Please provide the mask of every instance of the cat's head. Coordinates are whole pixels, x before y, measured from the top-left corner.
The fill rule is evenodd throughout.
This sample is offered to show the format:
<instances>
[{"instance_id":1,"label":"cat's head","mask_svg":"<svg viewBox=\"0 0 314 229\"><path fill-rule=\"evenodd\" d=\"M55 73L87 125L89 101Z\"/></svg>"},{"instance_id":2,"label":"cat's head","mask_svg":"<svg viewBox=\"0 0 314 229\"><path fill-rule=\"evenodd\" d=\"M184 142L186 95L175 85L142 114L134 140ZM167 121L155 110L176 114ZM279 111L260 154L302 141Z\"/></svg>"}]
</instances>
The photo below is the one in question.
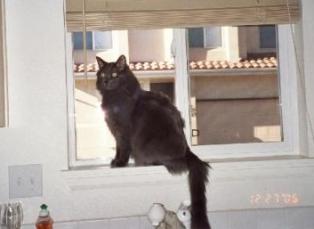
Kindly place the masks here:
<instances>
[{"instance_id":1,"label":"cat's head","mask_svg":"<svg viewBox=\"0 0 314 229\"><path fill-rule=\"evenodd\" d=\"M123 85L127 80L128 75L130 71L127 64L125 55L121 55L117 60L116 62L111 62L109 63L105 61L99 57L96 57L97 62L99 66L99 69L96 75L97 75L96 87L100 92L113 90L117 89Z\"/></svg>"}]
</instances>

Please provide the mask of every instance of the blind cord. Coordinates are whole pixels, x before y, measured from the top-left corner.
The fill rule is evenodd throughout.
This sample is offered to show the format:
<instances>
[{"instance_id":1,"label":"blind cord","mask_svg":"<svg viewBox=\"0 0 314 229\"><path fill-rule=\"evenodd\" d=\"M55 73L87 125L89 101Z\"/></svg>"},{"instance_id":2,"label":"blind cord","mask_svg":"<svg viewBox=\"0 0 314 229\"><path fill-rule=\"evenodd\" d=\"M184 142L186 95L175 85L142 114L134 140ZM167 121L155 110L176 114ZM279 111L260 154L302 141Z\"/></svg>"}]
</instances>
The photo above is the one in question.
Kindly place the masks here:
<instances>
[{"instance_id":1,"label":"blind cord","mask_svg":"<svg viewBox=\"0 0 314 229\"><path fill-rule=\"evenodd\" d=\"M86 31L87 33L86 28L86 0L83 0L83 8L82 12L83 16L83 47L84 63L84 76L85 80L86 88L88 87L87 70L87 55L86 38Z\"/></svg>"}]
</instances>

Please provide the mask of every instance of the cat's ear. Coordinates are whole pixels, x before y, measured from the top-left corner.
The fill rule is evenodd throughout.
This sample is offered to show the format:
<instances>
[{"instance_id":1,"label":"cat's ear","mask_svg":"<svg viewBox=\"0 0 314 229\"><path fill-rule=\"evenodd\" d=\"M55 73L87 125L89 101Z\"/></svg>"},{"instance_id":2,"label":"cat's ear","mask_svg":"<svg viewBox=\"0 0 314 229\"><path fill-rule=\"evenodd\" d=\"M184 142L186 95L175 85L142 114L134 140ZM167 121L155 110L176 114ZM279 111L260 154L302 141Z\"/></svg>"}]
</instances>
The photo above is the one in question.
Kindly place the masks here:
<instances>
[{"instance_id":1,"label":"cat's ear","mask_svg":"<svg viewBox=\"0 0 314 229\"><path fill-rule=\"evenodd\" d=\"M122 71L126 68L127 64L126 57L123 55L121 55L116 62L116 65L119 71Z\"/></svg>"},{"instance_id":2,"label":"cat's ear","mask_svg":"<svg viewBox=\"0 0 314 229\"><path fill-rule=\"evenodd\" d=\"M98 62L99 69L101 69L108 63L106 62L102 59L100 57L96 56L97 64Z\"/></svg>"}]
</instances>

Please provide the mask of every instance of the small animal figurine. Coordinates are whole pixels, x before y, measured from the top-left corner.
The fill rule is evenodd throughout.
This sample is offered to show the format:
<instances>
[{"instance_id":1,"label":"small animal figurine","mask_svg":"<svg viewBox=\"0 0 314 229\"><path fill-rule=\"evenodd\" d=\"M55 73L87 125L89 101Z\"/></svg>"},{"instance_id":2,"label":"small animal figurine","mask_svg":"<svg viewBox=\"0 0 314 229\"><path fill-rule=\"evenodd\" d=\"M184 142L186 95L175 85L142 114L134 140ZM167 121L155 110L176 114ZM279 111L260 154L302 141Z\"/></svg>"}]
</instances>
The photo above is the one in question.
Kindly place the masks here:
<instances>
[{"instance_id":1,"label":"small animal figurine","mask_svg":"<svg viewBox=\"0 0 314 229\"><path fill-rule=\"evenodd\" d=\"M187 229L191 229L191 208L190 204L191 205L190 201L186 200L187 201L182 202L177 211L177 216L180 221L185 227Z\"/></svg>"}]
</instances>

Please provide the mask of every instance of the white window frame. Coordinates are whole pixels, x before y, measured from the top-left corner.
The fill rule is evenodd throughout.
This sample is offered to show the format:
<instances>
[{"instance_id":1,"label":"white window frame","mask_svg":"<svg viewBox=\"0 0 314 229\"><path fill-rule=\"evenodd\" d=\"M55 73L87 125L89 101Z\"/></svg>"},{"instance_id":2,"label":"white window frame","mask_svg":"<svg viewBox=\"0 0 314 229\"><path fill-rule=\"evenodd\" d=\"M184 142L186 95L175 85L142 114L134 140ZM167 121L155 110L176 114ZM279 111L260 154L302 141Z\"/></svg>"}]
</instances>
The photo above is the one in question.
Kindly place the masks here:
<instances>
[{"instance_id":1,"label":"white window frame","mask_svg":"<svg viewBox=\"0 0 314 229\"><path fill-rule=\"evenodd\" d=\"M191 146L193 152L194 152L204 159L218 159L233 158L256 157L278 156L289 155L296 155L296 151L298 144L298 124L297 99L296 64L291 33L289 25L278 25L279 55L279 66L280 92L281 90L280 99L282 107L282 111L283 141L274 143L251 143L212 145L207 145ZM176 37L181 37L181 39L177 39L176 55L177 59L176 63L177 75L180 75L180 80L176 80L176 90L177 106L186 122L186 134L188 143L191 145L190 108L190 98L188 90L183 90L183 88L189 88L189 75L187 67L182 65L181 63L188 63L186 52L188 51L181 48L186 46L184 37L185 33L184 29L180 30L176 30Z\"/></svg>"},{"instance_id":2,"label":"white window frame","mask_svg":"<svg viewBox=\"0 0 314 229\"><path fill-rule=\"evenodd\" d=\"M278 25L279 54L279 67L281 96L280 94L282 109L283 141L274 143L249 143L237 144L207 145L191 146L192 151L205 160L239 158L258 157L281 156L297 155L297 151L299 144L299 139L297 97L296 64L291 33L289 25ZM174 29L175 62L176 66L175 85L175 96L176 104L186 122L185 134L186 134L188 143L191 145L190 102L189 90L189 71L188 66L183 63L188 63L188 58L187 49L188 45L186 29ZM109 159L98 158L96 159L78 160L76 156L76 151L74 99L74 81L73 77L67 77L68 92L69 136L69 166L71 167L108 165ZM68 45L67 56L68 63L72 63L72 54L71 45ZM73 76L71 65L68 65L68 75ZM71 43L71 34L67 34L67 41Z\"/></svg>"}]
</instances>

